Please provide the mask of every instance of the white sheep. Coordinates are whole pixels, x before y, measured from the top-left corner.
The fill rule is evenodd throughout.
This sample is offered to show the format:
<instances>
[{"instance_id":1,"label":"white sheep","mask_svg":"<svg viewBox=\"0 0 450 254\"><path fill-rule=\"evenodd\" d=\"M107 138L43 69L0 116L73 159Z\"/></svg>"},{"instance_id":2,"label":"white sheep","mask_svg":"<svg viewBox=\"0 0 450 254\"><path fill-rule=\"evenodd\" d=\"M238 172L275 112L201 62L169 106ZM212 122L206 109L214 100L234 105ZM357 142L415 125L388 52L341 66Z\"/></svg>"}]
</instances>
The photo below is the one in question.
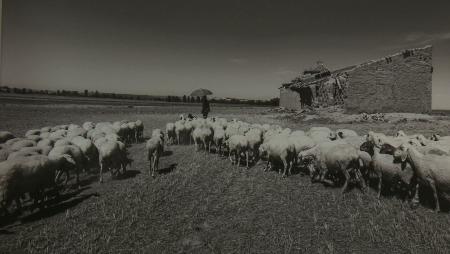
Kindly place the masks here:
<instances>
[{"instance_id":1,"label":"white sheep","mask_svg":"<svg viewBox=\"0 0 450 254\"><path fill-rule=\"evenodd\" d=\"M359 135L354 130L346 129L337 129L335 132L337 137L343 139L351 137L358 137Z\"/></svg>"},{"instance_id":2,"label":"white sheep","mask_svg":"<svg viewBox=\"0 0 450 254\"><path fill-rule=\"evenodd\" d=\"M151 172L152 177L154 177L154 174L157 169L158 171L159 164L159 160L162 155L163 151L163 142L160 136L155 135L147 141L146 145L147 155L149 162L149 173Z\"/></svg>"},{"instance_id":3,"label":"white sheep","mask_svg":"<svg viewBox=\"0 0 450 254\"><path fill-rule=\"evenodd\" d=\"M79 176L80 172L86 169L86 165L87 163L86 158L81 150L78 146L72 145L67 145L63 146L56 146L49 152L48 157L51 158L56 158L60 157L64 155L70 156L75 163L74 167L68 169L63 173L65 173L67 178L66 177L66 183L69 178L69 171L71 170L75 170L76 178L76 184L79 189Z\"/></svg>"},{"instance_id":4,"label":"white sheep","mask_svg":"<svg viewBox=\"0 0 450 254\"><path fill-rule=\"evenodd\" d=\"M82 127L78 126L80 125L74 124L69 124L67 128L68 131L71 131Z\"/></svg>"},{"instance_id":5,"label":"white sheep","mask_svg":"<svg viewBox=\"0 0 450 254\"><path fill-rule=\"evenodd\" d=\"M0 147L0 162L3 161L7 160L8 156L9 156L10 152L6 147Z\"/></svg>"},{"instance_id":6,"label":"white sheep","mask_svg":"<svg viewBox=\"0 0 450 254\"><path fill-rule=\"evenodd\" d=\"M35 129L31 129L33 130L28 130L25 134L25 136L36 135L40 135L41 131L42 130Z\"/></svg>"},{"instance_id":7,"label":"white sheep","mask_svg":"<svg viewBox=\"0 0 450 254\"><path fill-rule=\"evenodd\" d=\"M9 150L12 151L18 151L23 148L26 147L32 147L37 145L37 142L33 141L34 140L23 139L21 140L17 140L19 141L15 142L9 146Z\"/></svg>"},{"instance_id":8,"label":"white sheep","mask_svg":"<svg viewBox=\"0 0 450 254\"><path fill-rule=\"evenodd\" d=\"M76 128L74 128L68 131L66 135L67 138L70 139L77 136L86 137L87 135L87 130L83 129L85 128L78 127Z\"/></svg>"},{"instance_id":9,"label":"white sheep","mask_svg":"<svg viewBox=\"0 0 450 254\"><path fill-rule=\"evenodd\" d=\"M411 166L418 180L419 184L427 186L431 188L436 205L435 210L439 212L441 209L439 198L443 198L449 201L450 189L450 156L443 156L431 154L421 154L414 146L403 144L399 147L395 148L387 144L385 144L383 148L388 147L393 153L394 157L402 162L408 162Z\"/></svg>"},{"instance_id":10,"label":"white sheep","mask_svg":"<svg viewBox=\"0 0 450 254\"><path fill-rule=\"evenodd\" d=\"M8 141L9 140L14 139L15 137L11 132L5 131L0 131L0 144L2 144Z\"/></svg>"},{"instance_id":11,"label":"white sheep","mask_svg":"<svg viewBox=\"0 0 450 254\"><path fill-rule=\"evenodd\" d=\"M225 140L225 133L224 129L220 127L216 127L213 132L213 140L216 150L216 151L219 155L223 151L222 148L223 145Z\"/></svg>"},{"instance_id":12,"label":"white sheep","mask_svg":"<svg viewBox=\"0 0 450 254\"><path fill-rule=\"evenodd\" d=\"M110 170L112 176L115 174L114 169L119 170L121 167L123 170L123 151L120 147L119 143L115 141L106 141L100 145L99 150L100 177L99 182L102 183L103 181L103 171Z\"/></svg>"},{"instance_id":13,"label":"white sheep","mask_svg":"<svg viewBox=\"0 0 450 254\"><path fill-rule=\"evenodd\" d=\"M62 146L73 145L71 141L67 139L63 138L65 139L60 139L55 141L53 146L55 147Z\"/></svg>"},{"instance_id":14,"label":"white sheep","mask_svg":"<svg viewBox=\"0 0 450 254\"><path fill-rule=\"evenodd\" d=\"M283 177L286 177L287 169L289 169L289 173L290 175L295 159L295 148L294 144L290 142L288 136L284 135L279 135L272 138L268 141L260 145L259 150L259 155L262 157L266 157L267 161L264 171L272 169L275 161L278 160L282 161L284 169ZM280 167L278 173L281 174L281 169Z\"/></svg>"},{"instance_id":15,"label":"white sheep","mask_svg":"<svg viewBox=\"0 0 450 254\"><path fill-rule=\"evenodd\" d=\"M184 143L186 139L185 136L185 125L184 127L185 120L179 120L175 122L175 133L177 138L177 142L179 146L181 141L183 143Z\"/></svg>"},{"instance_id":16,"label":"white sheep","mask_svg":"<svg viewBox=\"0 0 450 254\"><path fill-rule=\"evenodd\" d=\"M263 140L263 132L261 129L255 128L251 128L245 135L247 139L248 143L248 148L249 152L251 152L252 161L254 162L258 160L259 160L259 146L262 144Z\"/></svg>"},{"instance_id":17,"label":"white sheep","mask_svg":"<svg viewBox=\"0 0 450 254\"><path fill-rule=\"evenodd\" d=\"M39 147L44 147L49 146L53 147L55 142L53 140L47 139L43 139L39 141L36 146Z\"/></svg>"},{"instance_id":18,"label":"white sheep","mask_svg":"<svg viewBox=\"0 0 450 254\"><path fill-rule=\"evenodd\" d=\"M396 187L399 180L405 185L409 187L408 191L412 192L414 187L412 184L413 171L410 165L406 163L400 164L394 163L394 157L388 154L380 153L380 149L371 142L367 141L361 145L360 149L363 151L368 153L371 157L371 166L369 170L378 177L378 199L381 195L382 187L383 182L388 184L392 187Z\"/></svg>"},{"instance_id":19,"label":"white sheep","mask_svg":"<svg viewBox=\"0 0 450 254\"><path fill-rule=\"evenodd\" d=\"M241 154L245 152L246 160L246 166L248 169L249 165L249 150L248 152L249 145L248 140L245 136L241 135L232 135L226 142L226 144L228 148L229 154L229 158L232 163L236 163L236 166L239 167L241 159ZM234 155L234 161L231 156L231 155Z\"/></svg>"},{"instance_id":20,"label":"white sheep","mask_svg":"<svg viewBox=\"0 0 450 254\"><path fill-rule=\"evenodd\" d=\"M199 148L199 144L203 144L203 148L208 151L210 152L211 143L213 139L213 134L210 128L208 127L199 127L201 128L196 128L192 133L192 137L194 141L195 147L198 152Z\"/></svg>"},{"instance_id":21,"label":"white sheep","mask_svg":"<svg viewBox=\"0 0 450 254\"><path fill-rule=\"evenodd\" d=\"M167 123L166 126L167 144L174 144L177 139L177 136L175 130L175 124L173 123Z\"/></svg>"},{"instance_id":22,"label":"white sheep","mask_svg":"<svg viewBox=\"0 0 450 254\"><path fill-rule=\"evenodd\" d=\"M77 137L72 138L71 142L80 148L87 161L87 168L91 169L92 168L99 168L99 153L97 148L93 143L91 140L79 136L75 136Z\"/></svg>"},{"instance_id":23,"label":"white sheep","mask_svg":"<svg viewBox=\"0 0 450 254\"><path fill-rule=\"evenodd\" d=\"M140 120L138 120L135 122L136 126L136 140L137 140L141 141L143 138L144 129L144 125L142 121Z\"/></svg>"},{"instance_id":24,"label":"white sheep","mask_svg":"<svg viewBox=\"0 0 450 254\"><path fill-rule=\"evenodd\" d=\"M95 128L95 124L92 122L85 122L84 124L83 122L82 128L86 130L87 131L91 130Z\"/></svg>"},{"instance_id":25,"label":"white sheep","mask_svg":"<svg viewBox=\"0 0 450 254\"><path fill-rule=\"evenodd\" d=\"M41 155L37 155L29 157L0 162L0 202L5 212L7 211L7 208L12 201L15 201L18 209L21 210L21 205L20 198L24 196L27 192L35 201L35 205L38 200L43 200L44 196L44 190L47 188L55 188L58 180L57 170L60 170L66 168L68 164L74 164L75 162L68 156L53 157L53 158Z\"/></svg>"},{"instance_id":26,"label":"white sheep","mask_svg":"<svg viewBox=\"0 0 450 254\"><path fill-rule=\"evenodd\" d=\"M335 135L335 132L331 131L329 128L325 127L311 127L311 129L306 133L310 138L314 140L314 142L318 144L320 143L329 141L334 139Z\"/></svg>"},{"instance_id":27,"label":"white sheep","mask_svg":"<svg viewBox=\"0 0 450 254\"><path fill-rule=\"evenodd\" d=\"M359 168L360 168L359 155L358 150L352 146L344 142L330 142L325 145L322 143L311 149L303 152L302 158L308 157L312 159L309 167L311 172L312 180L318 175L320 182L331 184L335 184L327 179L327 175L330 173L334 174L341 173L345 176L345 182L342 188L341 193L345 192L352 175L353 174L361 184L362 189L364 190L366 186ZM307 152L315 148L315 152Z\"/></svg>"},{"instance_id":28,"label":"white sheep","mask_svg":"<svg viewBox=\"0 0 450 254\"><path fill-rule=\"evenodd\" d=\"M29 135L24 137L27 139L32 140L36 142L38 142L43 138L39 135Z\"/></svg>"},{"instance_id":29,"label":"white sheep","mask_svg":"<svg viewBox=\"0 0 450 254\"><path fill-rule=\"evenodd\" d=\"M50 132L52 128L48 126L44 127L43 126L40 130L41 134L44 133Z\"/></svg>"}]
</instances>

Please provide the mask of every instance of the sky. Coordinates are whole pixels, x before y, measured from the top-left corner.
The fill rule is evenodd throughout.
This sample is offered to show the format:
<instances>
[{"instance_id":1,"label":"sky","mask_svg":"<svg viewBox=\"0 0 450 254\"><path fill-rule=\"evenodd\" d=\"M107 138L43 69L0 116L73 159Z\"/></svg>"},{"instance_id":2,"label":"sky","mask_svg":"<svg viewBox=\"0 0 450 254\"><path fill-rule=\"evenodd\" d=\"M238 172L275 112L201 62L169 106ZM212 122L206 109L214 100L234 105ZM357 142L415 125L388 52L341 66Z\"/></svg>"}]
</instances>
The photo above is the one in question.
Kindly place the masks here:
<instances>
[{"instance_id":1,"label":"sky","mask_svg":"<svg viewBox=\"0 0 450 254\"><path fill-rule=\"evenodd\" d=\"M106 92L163 95L185 95L197 88L209 88L217 97L228 97L262 99L277 97L279 84L289 81L299 75L302 70L322 60L331 70L383 57L408 48L420 47L429 44L433 44L433 108L450 108L450 1L356 0L325 1L321 0L295 0L291 1L275 0L242 1L236 0L164 0L160 1L144 0L3 0L1 79L3 85L40 89L95 90Z\"/></svg>"}]
</instances>

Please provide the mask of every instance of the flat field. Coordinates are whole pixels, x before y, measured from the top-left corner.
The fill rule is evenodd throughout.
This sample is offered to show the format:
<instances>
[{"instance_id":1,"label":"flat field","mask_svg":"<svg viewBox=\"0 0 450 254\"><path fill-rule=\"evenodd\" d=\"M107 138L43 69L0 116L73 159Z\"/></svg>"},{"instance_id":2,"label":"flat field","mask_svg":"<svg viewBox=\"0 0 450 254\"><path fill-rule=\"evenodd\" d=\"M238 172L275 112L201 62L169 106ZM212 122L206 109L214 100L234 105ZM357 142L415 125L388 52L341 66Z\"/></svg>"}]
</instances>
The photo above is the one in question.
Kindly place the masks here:
<instances>
[{"instance_id":1,"label":"flat field","mask_svg":"<svg viewBox=\"0 0 450 254\"><path fill-rule=\"evenodd\" d=\"M68 190L62 195L61 202L52 204L43 211L26 212L14 218L0 218L0 253L226 253L450 253L450 213L435 213L426 202L414 210L407 203L393 195L384 195L379 201L373 189L364 194L356 187L341 196L340 189L311 183L308 177L298 173L283 179L275 172L263 172L263 162L248 169L234 167L229 161L214 154L195 152L193 146L183 145L169 146L160 163L161 169L155 178L149 176L144 143L129 146L130 157L133 161L126 175L113 181L107 173L103 184L99 184L97 175L82 175L82 190ZM145 127L145 135L149 136L153 128L164 128L166 123L175 121L180 113L199 113L200 107L190 105L174 105L134 106L82 105L85 103L22 103L0 100L0 130L7 130L22 136L26 130L59 124L141 119ZM212 115L243 120L252 123L275 123L294 129L307 129L312 126L327 126L331 128L350 128L363 135L370 130L391 134L400 129L408 133L421 133L427 135L437 132L448 136L450 122L444 117L430 121L411 121L364 123L337 123L327 119L320 119L304 122L272 113L261 107L236 107L212 106Z\"/></svg>"}]
</instances>

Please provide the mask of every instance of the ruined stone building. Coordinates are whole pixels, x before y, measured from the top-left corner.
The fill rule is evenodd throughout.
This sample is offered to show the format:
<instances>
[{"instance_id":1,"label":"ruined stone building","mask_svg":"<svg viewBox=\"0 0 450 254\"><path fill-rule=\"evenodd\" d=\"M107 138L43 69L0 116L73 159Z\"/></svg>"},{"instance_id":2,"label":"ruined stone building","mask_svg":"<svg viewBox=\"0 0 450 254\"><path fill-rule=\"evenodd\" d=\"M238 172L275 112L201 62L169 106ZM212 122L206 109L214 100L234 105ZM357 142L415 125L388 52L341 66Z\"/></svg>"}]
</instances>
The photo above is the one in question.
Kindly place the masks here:
<instances>
[{"instance_id":1,"label":"ruined stone building","mask_svg":"<svg viewBox=\"0 0 450 254\"><path fill-rule=\"evenodd\" d=\"M369 61L361 64L331 71L326 68L323 63L318 62L316 67L305 70L302 75L287 83L283 84L280 88L280 106L289 109L301 109L305 107L315 107L342 106L348 112L352 113L399 112L427 113L431 111L432 68L432 46L405 50L399 53L376 60Z\"/></svg>"}]
</instances>

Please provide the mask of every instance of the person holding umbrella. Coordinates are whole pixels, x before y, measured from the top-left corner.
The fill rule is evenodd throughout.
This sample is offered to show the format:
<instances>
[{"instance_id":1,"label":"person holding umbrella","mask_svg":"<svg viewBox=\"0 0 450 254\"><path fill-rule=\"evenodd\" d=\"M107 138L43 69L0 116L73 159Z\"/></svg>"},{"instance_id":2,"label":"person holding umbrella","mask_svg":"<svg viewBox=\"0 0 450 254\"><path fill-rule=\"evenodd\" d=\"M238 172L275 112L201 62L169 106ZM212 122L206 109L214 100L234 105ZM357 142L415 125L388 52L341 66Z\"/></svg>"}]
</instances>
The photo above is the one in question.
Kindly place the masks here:
<instances>
[{"instance_id":1,"label":"person holding umbrella","mask_svg":"<svg viewBox=\"0 0 450 254\"><path fill-rule=\"evenodd\" d=\"M210 111L210 107L209 103L207 99L207 95L211 95L212 93L210 90L206 89L196 89L198 90L193 91L190 96L195 97L199 96L202 97L202 108L201 113L205 119L206 119Z\"/></svg>"},{"instance_id":2,"label":"person holding umbrella","mask_svg":"<svg viewBox=\"0 0 450 254\"><path fill-rule=\"evenodd\" d=\"M204 119L206 119L210 111L210 108L209 103L207 99L207 97L205 94L202 98L202 108L201 112L202 114Z\"/></svg>"}]
</instances>

